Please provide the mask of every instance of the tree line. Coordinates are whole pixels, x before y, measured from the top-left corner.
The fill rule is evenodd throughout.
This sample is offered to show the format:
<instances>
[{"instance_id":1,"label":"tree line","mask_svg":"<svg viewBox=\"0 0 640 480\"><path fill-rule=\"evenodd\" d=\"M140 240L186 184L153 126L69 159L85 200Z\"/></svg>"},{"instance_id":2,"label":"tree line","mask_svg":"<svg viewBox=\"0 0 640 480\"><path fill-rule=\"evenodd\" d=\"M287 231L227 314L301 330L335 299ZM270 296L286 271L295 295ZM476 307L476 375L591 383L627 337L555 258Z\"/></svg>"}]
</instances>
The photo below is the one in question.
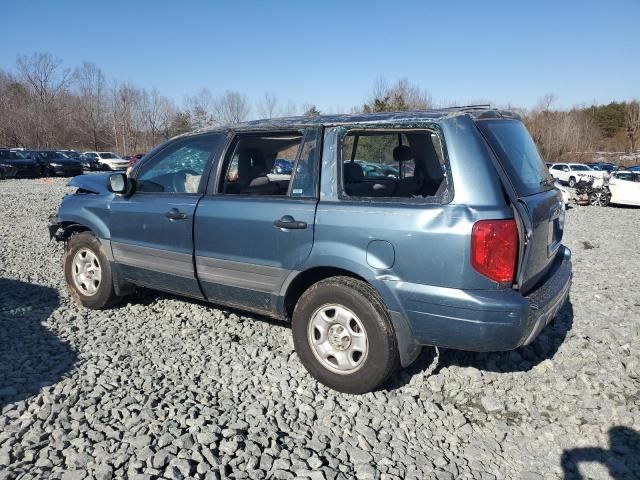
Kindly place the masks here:
<instances>
[{"instance_id":1,"label":"tree line","mask_svg":"<svg viewBox=\"0 0 640 480\"><path fill-rule=\"evenodd\" d=\"M155 89L145 89L127 81L108 80L100 68L92 62L85 62L73 69L65 68L61 60L47 53L36 53L29 56L18 56L13 71L0 70L0 146L20 146L32 148L64 148L100 150L114 150L122 154L132 154L145 151L167 138L196 129L217 125L238 123L253 118L272 118L300 114L312 116L322 113L313 103L299 106L290 101L283 101L268 91L253 105L243 93L230 90L215 96L207 87L185 98L181 106ZM598 151L634 152L640 147L640 106L637 100L599 105L576 107L569 110L557 109L554 95L547 95L532 109L519 111L546 161L558 161ZM370 96L364 104L350 109L350 113L416 110L455 105L436 105L428 91L404 78L392 84L380 77L374 84Z\"/></svg>"}]
</instances>

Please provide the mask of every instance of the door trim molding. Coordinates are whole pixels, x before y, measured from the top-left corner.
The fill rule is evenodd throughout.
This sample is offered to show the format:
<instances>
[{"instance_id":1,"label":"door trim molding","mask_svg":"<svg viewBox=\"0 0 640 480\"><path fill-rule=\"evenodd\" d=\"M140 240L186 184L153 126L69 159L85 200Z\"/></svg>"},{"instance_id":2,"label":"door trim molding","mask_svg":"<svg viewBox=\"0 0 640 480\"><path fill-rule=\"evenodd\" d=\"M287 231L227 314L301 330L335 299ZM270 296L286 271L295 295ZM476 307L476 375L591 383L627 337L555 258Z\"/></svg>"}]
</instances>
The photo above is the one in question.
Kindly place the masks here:
<instances>
[{"instance_id":1,"label":"door trim molding","mask_svg":"<svg viewBox=\"0 0 640 480\"><path fill-rule=\"evenodd\" d=\"M274 267L220 259L202 256L196 256L196 264L197 276L201 281L269 293L273 293L278 294L282 285L287 277L291 272L285 269Z\"/></svg>"},{"instance_id":2,"label":"door trim molding","mask_svg":"<svg viewBox=\"0 0 640 480\"><path fill-rule=\"evenodd\" d=\"M194 279L195 277L192 260L192 255L171 251L112 241L111 244L113 255L115 262L156 272L173 275L180 277Z\"/></svg>"}]
</instances>

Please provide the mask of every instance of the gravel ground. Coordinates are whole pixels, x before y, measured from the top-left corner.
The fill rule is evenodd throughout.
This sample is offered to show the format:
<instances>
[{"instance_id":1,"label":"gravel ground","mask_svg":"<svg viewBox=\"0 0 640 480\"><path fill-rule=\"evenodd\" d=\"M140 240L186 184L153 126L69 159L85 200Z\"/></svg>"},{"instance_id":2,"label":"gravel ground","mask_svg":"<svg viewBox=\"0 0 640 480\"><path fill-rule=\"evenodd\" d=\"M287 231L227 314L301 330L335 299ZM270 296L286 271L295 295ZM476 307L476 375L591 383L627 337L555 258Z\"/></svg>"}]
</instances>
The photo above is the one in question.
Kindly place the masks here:
<instances>
[{"instance_id":1,"label":"gravel ground","mask_svg":"<svg viewBox=\"0 0 640 480\"><path fill-rule=\"evenodd\" d=\"M509 353L481 354L427 349L413 366L397 374L382 390L358 397L329 391L307 375L293 351L289 328L284 324L175 297L145 292L124 306L100 313L76 307L66 292L61 267L62 246L48 240L45 223L67 189L64 179L3 181L0 188L0 478L266 478L400 478L475 479L638 478L640 470L640 335L639 256L640 209L577 207L568 211L566 242L574 253L574 283L570 302L533 345Z\"/></svg>"}]
</instances>

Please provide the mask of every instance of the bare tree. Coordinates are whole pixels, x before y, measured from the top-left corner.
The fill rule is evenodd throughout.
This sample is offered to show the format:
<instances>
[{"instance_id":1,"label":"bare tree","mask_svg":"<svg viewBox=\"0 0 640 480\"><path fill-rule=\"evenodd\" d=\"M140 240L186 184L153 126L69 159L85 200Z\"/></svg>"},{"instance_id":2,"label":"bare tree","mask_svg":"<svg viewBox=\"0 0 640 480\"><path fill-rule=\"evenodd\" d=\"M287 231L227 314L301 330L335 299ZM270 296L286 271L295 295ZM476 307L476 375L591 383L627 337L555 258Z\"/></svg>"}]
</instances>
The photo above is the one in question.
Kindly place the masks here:
<instances>
[{"instance_id":1,"label":"bare tree","mask_svg":"<svg viewBox=\"0 0 640 480\"><path fill-rule=\"evenodd\" d=\"M637 100L633 100L626 103L624 112L625 116L625 126L626 134L629 140L631 152L635 152L638 138L640 135L640 102Z\"/></svg>"},{"instance_id":2,"label":"bare tree","mask_svg":"<svg viewBox=\"0 0 640 480\"><path fill-rule=\"evenodd\" d=\"M270 92L265 92L261 101L259 101L257 107L257 111L259 116L265 118L270 119L276 116L276 107L278 103L278 98L274 93Z\"/></svg>"},{"instance_id":3,"label":"bare tree","mask_svg":"<svg viewBox=\"0 0 640 480\"><path fill-rule=\"evenodd\" d=\"M104 74L95 64L87 62L83 62L82 66L75 69L73 78L78 90L80 113L83 115L80 122L81 128L88 128L90 132L94 149L99 149L101 143L99 135L105 122L106 104L106 82Z\"/></svg>"},{"instance_id":4,"label":"bare tree","mask_svg":"<svg viewBox=\"0 0 640 480\"><path fill-rule=\"evenodd\" d=\"M227 91L216 100L214 108L216 119L223 124L236 124L246 120L249 117L250 109L246 96L234 91Z\"/></svg>"},{"instance_id":5,"label":"bare tree","mask_svg":"<svg viewBox=\"0 0 640 480\"><path fill-rule=\"evenodd\" d=\"M35 128L35 137L33 141L37 146L50 145L55 137L53 127L56 122L57 101L67 90L70 78L70 71L61 67L62 61L47 53L35 53L29 57L19 56L16 63L19 78L25 84L32 94L33 107L31 111Z\"/></svg>"},{"instance_id":6,"label":"bare tree","mask_svg":"<svg viewBox=\"0 0 640 480\"><path fill-rule=\"evenodd\" d=\"M209 89L205 87L201 89L196 95L190 96L185 99L185 107L191 118L191 122L192 128L196 129L205 128L216 124L215 113L216 115L216 102Z\"/></svg>"},{"instance_id":7,"label":"bare tree","mask_svg":"<svg viewBox=\"0 0 640 480\"><path fill-rule=\"evenodd\" d=\"M282 110L282 116L287 117L294 116L298 114L298 110L296 105L293 101L289 100Z\"/></svg>"},{"instance_id":8,"label":"bare tree","mask_svg":"<svg viewBox=\"0 0 640 480\"><path fill-rule=\"evenodd\" d=\"M585 114L584 110L576 109L569 111L553 110L552 106L555 101L555 96L548 94L539 100L535 108L524 116L525 122L545 161L550 162L559 162L569 155L592 150L595 146L595 142L601 137L601 133L591 117Z\"/></svg>"},{"instance_id":9,"label":"bare tree","mask_svg":"<svg viewBox=\"0 0 640 480\"><path fill-rule=\"evenodd\" d=\"M548 112L552 110L552 106L557 102L557 98L553 93L548 93L541 97L538 101L534 110L542 112Z\"/></svg>"},{"instance_id":10,"label":"bare tree","mask_svg":"<svg viewBox=\"0 0 640 480\"><path fill-rule=\"evenodd\" d=\"M50 53L34 53L31 57L19 56L16 65L20 76L33 90L43 105L48 105L68 87L70 73L68 69L61 69L62 60L53 58Z\"/></svg>"},{"instance_id":11,"label":"bare tree","mask_svg":"<svg viewBox=\"0 0 640 480\"><path fill-rule=\"evenodd\" d=\"M175 106L171 100L161 95L157 89L153 88L150 92L143 90L141 94L141 111L145 128L152 140L162 136L166 138L169 136L169 127L173 118L176 114L176 110Z\"/></svg>"}]
</instances>

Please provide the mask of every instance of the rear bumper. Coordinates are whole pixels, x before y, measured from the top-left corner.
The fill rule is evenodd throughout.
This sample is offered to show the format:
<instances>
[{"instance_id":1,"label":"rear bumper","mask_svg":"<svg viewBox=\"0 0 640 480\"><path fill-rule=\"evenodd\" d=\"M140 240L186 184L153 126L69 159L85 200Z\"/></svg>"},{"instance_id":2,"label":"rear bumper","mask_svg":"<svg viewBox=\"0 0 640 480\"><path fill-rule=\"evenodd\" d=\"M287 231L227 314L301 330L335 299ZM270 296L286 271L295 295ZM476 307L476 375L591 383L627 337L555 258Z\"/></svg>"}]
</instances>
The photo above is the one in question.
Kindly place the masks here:
<instances>
[{"instance_id":1,"label":"rear bumper","mask_svg":"<svg viewBox=\"0 0 640 480\"><path fill-rule=\"evenodd\" d=\"M418 344L472 351L497 351L510 350L531 343L548 323L555 318L569 295L572 274L571 251L565 247L561 247L558 257L542 283L536 290L525 296L512 289L492 290L462 290L413 284L399 283L395 289L413 338Z\"/></svg>"}]
</instances>

